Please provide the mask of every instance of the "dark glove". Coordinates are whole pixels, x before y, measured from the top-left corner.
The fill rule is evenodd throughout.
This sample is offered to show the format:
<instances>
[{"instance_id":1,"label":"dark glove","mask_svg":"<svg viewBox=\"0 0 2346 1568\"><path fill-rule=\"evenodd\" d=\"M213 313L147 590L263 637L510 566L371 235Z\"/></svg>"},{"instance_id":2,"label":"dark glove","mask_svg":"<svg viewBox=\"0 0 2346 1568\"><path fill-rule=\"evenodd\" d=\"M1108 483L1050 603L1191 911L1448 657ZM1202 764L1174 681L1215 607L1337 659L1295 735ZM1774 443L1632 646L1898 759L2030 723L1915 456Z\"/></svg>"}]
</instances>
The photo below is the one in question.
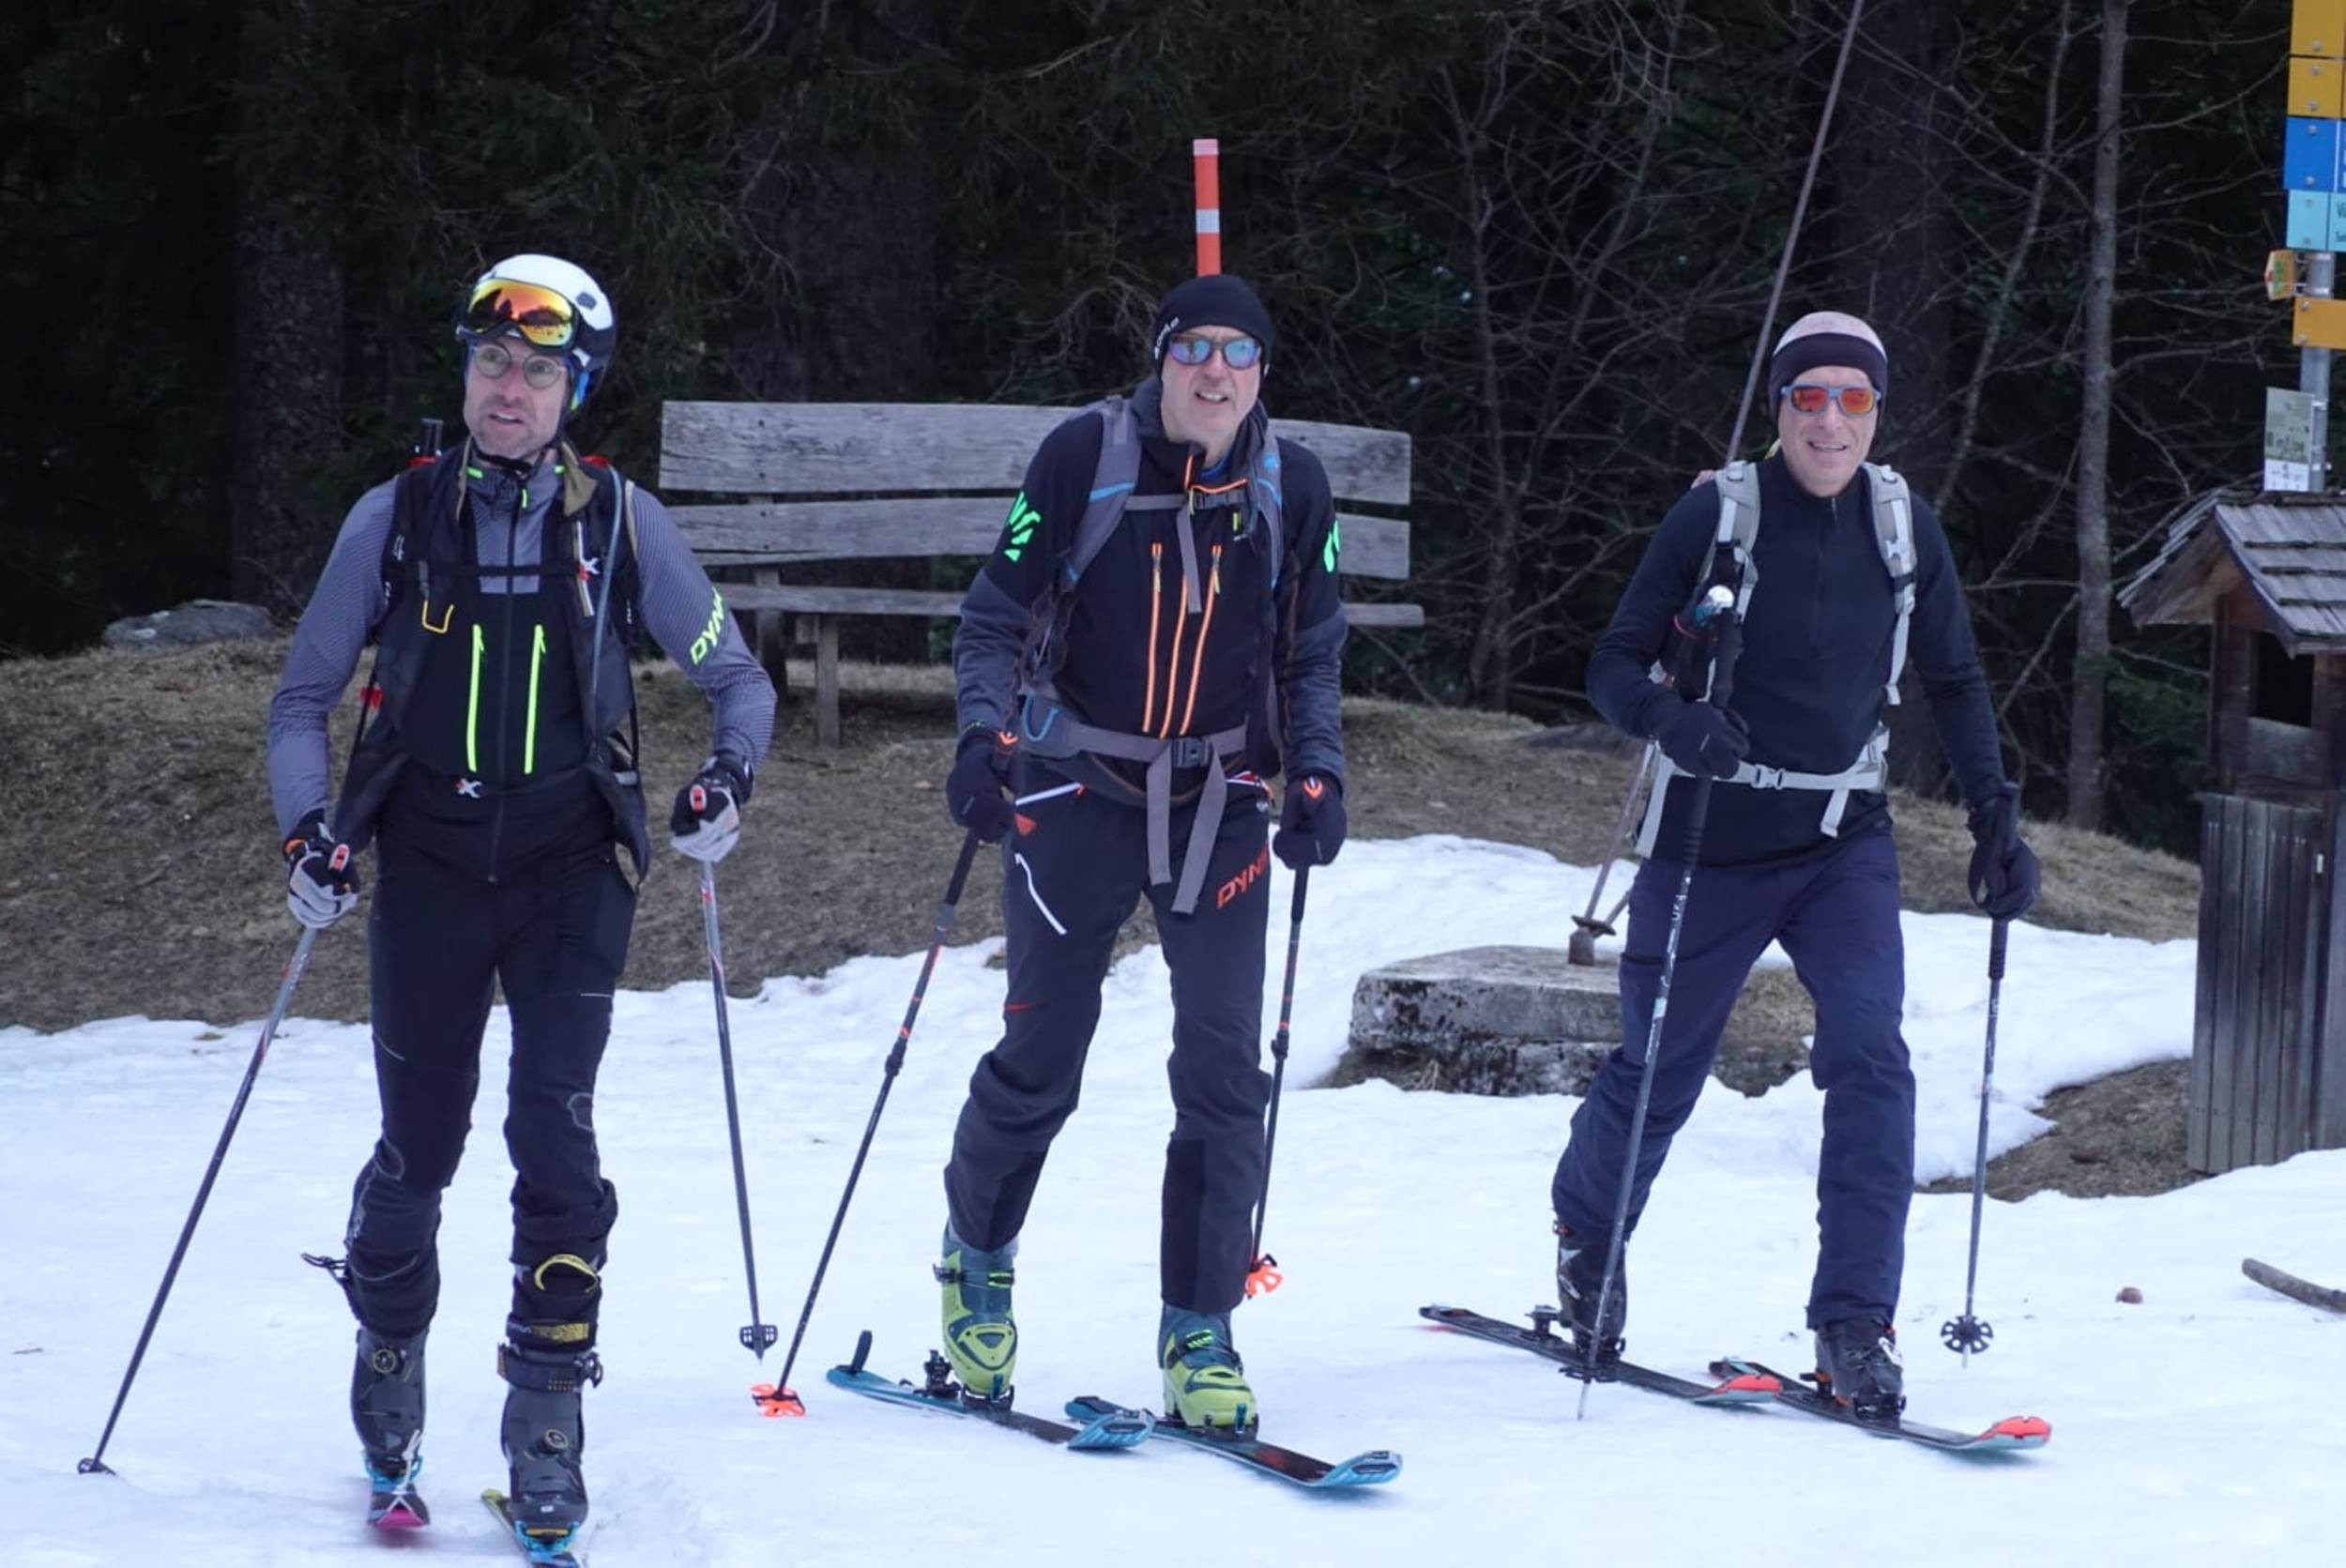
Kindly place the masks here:
<instances>
[{"instance_id":1,"label":"dark glove","mask_svg":"<svg viewBox=\"0 0 2346 1568\"><path fill-rule=\"evenodd\" d=\"M671 812L670 826L673 847L685 856L710 864L722 860L739 843L741 807L752 791L749 771L732 757L721 754L708 758L696 777L679 790Z\"/></svg>"},{"instance_id":2,"label":"dark glove","mask_svg":"<svg viewBox=\"0 0 2346 1568\"><path fill-rule=\"evenodd\" d=\"M2040 870L2037 859L2019 838L2018 828L2018 785L2006 782L1989 799L1972 809L1967 819L1975 845L1969 866L1968 886L1975 904L1994 920L2006 921L2023 916L2036 902L2040 889Z\"/></svg>"},{"instance_id":3,"label":"dark glove","mask_svg":"<svg viewBox=\"0 0 2346 1568\"><path fill-rule=\"evenodd\" d=\"M1280 828L1272 843L1272 850L1291 871L1333 861L1346 839L1348 823L1341 784L1323 775L1310 772L1291 782L1282 805Z\"/></svg>"},{"instance_id":4,"label":"dark glove","mask_svg":"<svg viewBox=\"0 0 2346 1568\"><path fill-rule=\"evenodd\" d=\"M1747 730L1741 717L1706 702L1667 699L1658 704L1653 737L1676 768L1697 777L1731 778L1751 749Z\"/></svg>"},{"instance_id":5,"label":"dark glove","mask_svg":"<svg viewBox=\"0 0 2346 1568\"><path fill-rule=\"evenodd\" d=\"M327 827L323 808L311 810L282 844L287 869L287 905L295 919L311 929L322 929L337 921L357 904L359 885L350 846L337 840Z\"/></svg>"},{"instance_id":6,"label":"dark glove","mask_svg":"<svg viewBox=\"0 0 2346 1568\"><path fill-rule=\"evenodd\" d=\"M974 831L983 844L998 843L1013 825L1015 810L1004 792L1013 738L979 724L963 731L945 787L949 814L956 825Z\"/></svg>"}]
</instances>

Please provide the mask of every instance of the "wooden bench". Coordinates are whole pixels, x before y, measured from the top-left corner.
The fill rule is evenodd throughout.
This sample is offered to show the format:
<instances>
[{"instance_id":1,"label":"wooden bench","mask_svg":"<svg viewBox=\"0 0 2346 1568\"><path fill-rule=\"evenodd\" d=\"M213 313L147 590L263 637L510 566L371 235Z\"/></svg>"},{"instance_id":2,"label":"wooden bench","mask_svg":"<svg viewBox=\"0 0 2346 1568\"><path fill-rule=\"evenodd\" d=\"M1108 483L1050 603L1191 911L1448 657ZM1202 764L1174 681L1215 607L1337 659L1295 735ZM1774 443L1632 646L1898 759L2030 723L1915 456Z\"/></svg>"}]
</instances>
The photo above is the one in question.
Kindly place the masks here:
<instances>
[{"instance_id":1,"label":"wooden bench","mask_svg":"<svg viewBox=\"0 0 2346 1568\"><path fill-rule=\"evenodd\" d=\"M780 677L785 614L811 633L815 651L817 737L826 745L838 742L838 622L847 616L957 617L964 591L791 584L786 569L802 563L859 559L983 557L995 548L1008 506L1038 445L1073 409L1013 405L672 402L665 404L659 490L701 562L726 582L723 591L764 663ZM1279 419L1275 432L1314 450L1329 473L1340 521L1342 574L1400 582L1409 575L1409 438L1403 433ZM1412 628L1424 624L1421 605L1364 601L1347 605L1355 627ZM720 504L675 505L676 496L693 492L751 498ZM1385 509L1384 516L1355 510L1362 505Z\"/></svg>"}]
</instances>

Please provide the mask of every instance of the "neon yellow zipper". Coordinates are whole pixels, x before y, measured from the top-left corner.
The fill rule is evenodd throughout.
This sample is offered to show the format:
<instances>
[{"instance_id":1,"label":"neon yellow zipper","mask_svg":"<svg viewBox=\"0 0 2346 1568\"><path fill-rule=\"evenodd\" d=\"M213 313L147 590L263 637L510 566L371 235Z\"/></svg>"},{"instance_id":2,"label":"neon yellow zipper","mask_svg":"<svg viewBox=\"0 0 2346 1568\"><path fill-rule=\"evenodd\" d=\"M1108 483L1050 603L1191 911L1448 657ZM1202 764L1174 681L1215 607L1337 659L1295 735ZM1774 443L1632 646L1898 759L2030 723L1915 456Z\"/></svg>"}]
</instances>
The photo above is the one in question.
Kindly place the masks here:
<instances>
[{"instance_id":1,"label":"neon yellow zipper","mask_svg":"<svg viewBox=\"0 0 2346 1568\"><path fill-rule=\"evenodd\" d=\"M468 699L466 744L467 771L477 776L479 772L478 753L478 721L481 662L485 648L485 637L481 628L477 622L473 627L472 656Z\"/></svg>"},{"instance_id":2,"label":"neon yellow zipper","mask_svg":"<svg viewBox=\"0 0 2346 1568\"><path fill-rule=\"evenodd\" d=\"M534 772L534 753L539 700L541 668L547 646L544 628L541 622L534 628L533 648L527 697L527 724L525 737L525 776Z\"/></svg>"}]
</instances>

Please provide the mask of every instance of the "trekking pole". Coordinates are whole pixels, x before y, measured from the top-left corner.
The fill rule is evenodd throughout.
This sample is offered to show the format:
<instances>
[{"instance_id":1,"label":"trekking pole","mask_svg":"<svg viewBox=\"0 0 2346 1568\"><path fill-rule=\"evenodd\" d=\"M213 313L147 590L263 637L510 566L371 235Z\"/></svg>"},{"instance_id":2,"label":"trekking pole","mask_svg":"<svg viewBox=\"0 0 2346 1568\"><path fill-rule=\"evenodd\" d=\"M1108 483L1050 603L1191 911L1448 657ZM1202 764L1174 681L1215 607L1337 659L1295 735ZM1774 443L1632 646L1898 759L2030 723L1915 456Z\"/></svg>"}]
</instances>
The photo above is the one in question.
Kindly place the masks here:
<instances>
[{"instance_id":1,"label":"trekking pole","mask_svg":"<svg viewBox=\"0 0 2346 1568\"><path fill-rule=\"evenodd\" d=\"M1606 1266L1595 1312L1592 1356L1599 1349L1593 1339L1602 1337L1612 1295L1616 1287L1635 1177L1659 1055L1684 917L1715 779L1706 772L1697 780L1685 829L1682 869L1673 902L1661 973L1645 1036L1645 1054L1611 1226ZM1711 681L1704 700L1724 709L1731 692L1732 667L1739 650L1733 592L1721 584L1708 590L1696 612L1698 624L1714 640L1716 649ZM1576 1419L1584 1419L1594 1369L1592 1362L1580 1368L1582 1384Z\"/></svg>"},{"instance_id":2,"label":"trekking pole","mask_svg":"<svg viewBox=\"0 0 2346 1568\"><path fill-rule=\"evenodd\" d=\"M1988 1349L1994 1334L1991 1325L1974 1316L1973 1306L1983 1215L1992 1082L2000 1006L2001 985L2005 967L2009 921L1997 918L1992 926L1988 973L1990 982L1973 1190L1968 1267L1964 1312L1942 1326L1941 1336L1947 1347L1961 1354L1966 1369L1971 1354Z\"/></svg>"},{"instance_id":3,"label":"trekking pole","mask_svg":"<svg viewBox=\"0 0 2346 1568\"><path fill-rule=\"evenodd\" d=\"M1589 967L1595 965L1595 942L1598 937L1613 935L1621 906L1617 903L1611 914L1601 921L1595 917L1610 870L1627 838L1636 809L1654 768L1659 746L1648 740L1608 843L1608 853L1600 867L1584 913L1574 918L1575 930L1568 938L1568 961L1575 966Z\"/></svg>"},{"instance_id":4,"label":"trekking pole","mask_svg":"<svg viewBox=\"0 0 2346 1568\"><path fill-rule=\"evenodd\" d=\"M711 977L733 1171L752 1320L739 1331L740 1342L759 1359L778 1340L778 1328L764 1321L760 1314L744 1162L736 1089L713 862L701 863L700 896L704 910L707 954Z\"/></svg>"},{"instance_id":5,"label":"trekking pole","mask_svg":"<svg viewBox=\"0 0 2346 1568\"><path fill-rule=\"evenodd\" d=\"M307 964L321 928L306 926L284 970L275 1000L262 1026L256 1045L142 1330L97 1448L78 1464L79 1472L114 1474L102 1458L169 1295L263 1062ZM337 845L334 869L339 871L348 863L348 846Z\"/></svg>"},{"instance_id":6,"label":"trekking pole","mask_svg":"<svg viewBox=\"0 0 2346 1568\"><path fill-rule=\"evenodd\" d=\"M801 1399L788 1386L788 1376L803 1340L818 1293L889 1094L905 1058L910 1035L937 958L952 925L980 842L975 830L966 835L937 917L933 937L893 1045L886 1059L883 1079L814 1275L780 1378L775 1383L754 1385L751 1392L761 1411L769 1417L805 1415Z\"/></svg>"},{"instance_id":7,"label":"trekking pole","mask_svg":"<svg viewBox=\"0 0 2346 1568\"><path fill-rule=\"evenodd\" d=\"M1247 1296L1274 1291L1284 1280L1276 1271L1276 1259L1262 1253L1262 1238L1285 1068L1287 1058L1296 969L1310 867L1306 865L1297 870L1290 911L1290 928L1279 1019L1273 1041L1274 1074L1269 1110L1263 1178L1257 1210L1249 1273L1244 1290Z\"/></svg>"}]
</instances>

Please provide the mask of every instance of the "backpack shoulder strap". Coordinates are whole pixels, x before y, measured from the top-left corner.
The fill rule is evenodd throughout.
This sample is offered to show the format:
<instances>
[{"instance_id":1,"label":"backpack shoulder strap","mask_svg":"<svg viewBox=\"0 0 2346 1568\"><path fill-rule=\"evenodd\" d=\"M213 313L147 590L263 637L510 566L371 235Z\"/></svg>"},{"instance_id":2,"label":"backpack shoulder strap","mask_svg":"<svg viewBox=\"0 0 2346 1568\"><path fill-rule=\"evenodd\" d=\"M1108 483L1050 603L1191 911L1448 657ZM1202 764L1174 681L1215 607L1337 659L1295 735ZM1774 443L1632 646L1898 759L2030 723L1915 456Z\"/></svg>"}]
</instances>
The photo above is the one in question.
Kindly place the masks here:
<instances>
[{"instance_id":1,"label":"backpack shoulder strap","mask_svg":"<svg viewBox=\"0 0 2346 1568\"><path fill-rule=\"evenodd\" d=\"M1133 497L1139 472L1141 447L1137 422L1126 399L1114 395L1094 404L1087 411L1098 415L1103 426L1100 451L1086 508L1061 568L1061 586L1072 589L1112 535Z\"/></svg>"},{"instance_id":2,"label":"backpack shoulder strap","mask_svg":"<svg viewBox=\"0 0 2346 1568\"><path fill-rule=\"evenodd\" d=\"M1752 552L1761 517L1760 490L1756 468L1749 461L1739 460L1725 466L1714 478L1719 499L1719 517L1714 539L1714 560L1719 552L1729 556L1735 567L1737 577L1736 615L1740 620L1747 611L1758 575Z\"/></svg>"},{"instance_id":3,"label":"backpack shoulder strap","mask_svg":"<svg viewBox=\"0 0 2346 1568\"><path fill-rule=\"evenodd\" d=\"M1249 474L1248 496L1254 514L1262 525L1270 568L1270 585L1274 591L1282 579L1287 559L1287 537L1284 525L1283 463L1279 438L1274 428L1266 432L1262 447Z\"/></svg>"},{"instance_id":4,"label":"backpack shoulder strap","mask_svg":"<svg viewBox=\"0 0 2346 1568\"><path fill-rule=\"evenodd\" d=\"M1916 553L1913 537L1911 489L1907 480L1887 465L1866 464L1877 542L1893 588L1896 617L1891 661L1886 682L1885 700L1894 705L1899 702L1899 683L1907 653L1910 625L1916 600Z\"/></svg>"}]
</instances>

